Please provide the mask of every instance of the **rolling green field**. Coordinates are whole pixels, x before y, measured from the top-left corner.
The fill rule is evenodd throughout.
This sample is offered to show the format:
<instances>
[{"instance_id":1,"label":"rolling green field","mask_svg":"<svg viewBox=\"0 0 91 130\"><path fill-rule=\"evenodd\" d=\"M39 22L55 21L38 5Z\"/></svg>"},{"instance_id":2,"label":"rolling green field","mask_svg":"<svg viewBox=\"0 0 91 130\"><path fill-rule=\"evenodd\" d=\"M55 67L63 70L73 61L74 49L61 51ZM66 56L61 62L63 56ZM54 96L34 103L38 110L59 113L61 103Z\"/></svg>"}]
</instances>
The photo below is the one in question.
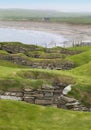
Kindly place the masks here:
<instances>
[{"instance_id":1,"label":"rolling green field","mask_svg":"<svg viewBox=\"0 0 91 130\"><path fill-rule=\"evenodd\" d=\"M70 70L54 70L30 68L26 66L21 65L5 60L0 60L0 89L5 91L9 89L10 88L23 88L25 87L30 88L30 87L34 88L38 88L45 84L53 85L53 84L62 82L64 84L72 84L72 91L68 94L70 97L74 97L79 100L84 104L89 107L91 107L91 48L90 46L84 47L85 46L81 47L67 48L66 52L75 51L80 51L80 53L78 54L71 55L67 54L63 54L65 57L65 59L69 60L74 63L75 67ZM22 102L13 101L5 100L0 100L0 130L53 130L90 130L91 128L91 113L85 112L78 112L60 109L56 108L39 106L26 103ZM50 56L53 58L55 53L59 60L60 57L57 55L61 50L62 52L62 48L58 47L49 49L45 52L45 48L43 48L35 46L31 46L32 51L29 54L30 57L35 55L36 53L40 56L37 61L43 59L49 58L51 61ZM5 55L10 55L8 51L2 50L0 50L0 56ZM26 57L24 53L18 54L12 54L11 55L15 55L22 56ZM22 45L24 49L24 45L17 43L19 46ZM1 43L4 44L10 44L8 43ZM10 43L11 47L13 43L12 44ZM25 44L26 48L28 47ZM33 51L33 49L35 50L37 51Z\"/></svg>"},{"instance_id":2,"label":"rolling green field","mask_svg":"<svg viewBox=\"0 0 91 130\"><path fill-rule=\"evenodd\" d=\"M74 63L74 68L73 68L70 70L55 70L31 68L28 66L21 65L17 63L14 63L10 61L4 60L0 60L0 89L5 90L6 90L9 88L23 88L26 86L27 88L30 87L38 88L42 86L43 84L54 85L54 84L62 82L64 84L69 85L67 84L72 84L72 90L69 94L69 96L72 96L80 100L84 103L89 106L91 105L90 97L91 91L91 51L91 47L79 47L69 48L65 51L71 52L69 51L80 51L81 53L73 55L67 54L62 54L58 52L62 51L62 48L58 47L59 48L53 48L45 50L45 48L41 47L34 46L30 46L30 48L32 51L28 53L28 51L24 54L25 53L10 54L13 56L17 56L18 54L18 58L21 57L30 60L35 63L39 63L44 62L46 65L46 62L48 62L52 64L58 61L62 60L62 62L66 61L66 60ZM1 57L3 55L10 55L8 52L1 50L0 53ZM27 46L20 43L16 43L16 45L21 46L28 48ZM6 45L10 44L10 46L14 45L15 47L15 43L1 43ZM40 57L36 58L31 58L35 56L37 55ZM53 60L55 57L54 57L55 54L56 58L57 59ZM29 55L29 57L28 57L25 55ZM65 56L65 61L64 59ZM58 55L59 53L59 57ZM63 61L62 59L63 57Z\"/></svg>"}]
</instances>

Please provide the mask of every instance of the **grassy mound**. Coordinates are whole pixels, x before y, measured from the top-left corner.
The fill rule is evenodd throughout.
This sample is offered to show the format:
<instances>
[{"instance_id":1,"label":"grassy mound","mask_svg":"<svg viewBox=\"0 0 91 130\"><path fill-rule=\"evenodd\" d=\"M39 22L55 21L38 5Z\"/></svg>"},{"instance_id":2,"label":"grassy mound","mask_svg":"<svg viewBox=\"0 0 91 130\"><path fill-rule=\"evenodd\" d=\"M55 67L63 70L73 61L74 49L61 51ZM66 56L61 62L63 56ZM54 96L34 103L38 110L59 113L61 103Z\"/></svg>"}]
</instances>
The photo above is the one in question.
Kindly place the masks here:
<instances>
[{"instance_id":1,"label":"grassy mound","mask_svg":"<svg viewBox=\"0 0 91 130\"><path fill-rule=\"evenodd\" d=\"M73 67L74 66L73 62L70 61L65 59L66 56L67 55L70 55L70 51L66 49L64 49L60 47L50 48L46 48L34 45L28 45L20 43L12 42L1 42L0 45L0 60L4 60L9 61L13 63L15 63L19 65L26 66L33 68L43 68L47 69L45 68L54 69L69 69ZM65 54L66 52L66 55Z\"/></svg>"},{"instance_id":2,"label":"grassy mound","mask_svg":"<svg viewBox=\"0 0 91 130\"><path fill-rule=\"evenodd\" d=\"M28 104L23 102L9 101L4 101L0 100L0 130L11 130L9 129L16 130L90 130L91 126L91 113L76 112L64 110L59 109L55 108L50 108L41 106L33 105Z\"/></svg>"},{"instance_id":3,"label":"grassy mound","mask_svg":"<svg viewBox=\"0 0 91 130\"><path fill-rule=\"evenodd\" d=\"M87 76L91 76L91 61L89 61L89 63L83 65L72 70L72 72L73 72L78 75L81 75L84 76L82 75Z\"/></svg>"},{"instance_id":4,"label":"grassy mound","mask_svg":"<svg viewBox=\"0 0 91 130\"><path fill-rule=\"evenodd\" d=\"M90 60L91 62L91 50L89 51L83 52L83 53L72 56L71 55L68 59L74 62L76 68L77 67L83 65L89 62Z\"/></svg>"},{"instance_id":5,"label":"grassy mound","mask_svg":"<svg viewBox=\"0 0 91 130\"><path fill-rule=\"evenodd\" d=\"M63 86L63 87L69 84L72 84L72 90L69 94L69 95L78 99L83 102L87 105L91 106L91 98L90 100L91 94L91 47L86 46L86 47L83 46L79 47L69 48L65 49L60 47L50 48L36 47L38 46L32 45L25 45L21 43L0 43L1 46L3 46L2 50L0 50L0 54L2 57L2 55L7 57L9 55L15 57L17 61L17 58L21 59L22 56L23 58L22 62L23 60L24 62L24 58L31 62L32 63L40 63L44 66L46 64L51 64L55 63L55 65L60 64L61 64L62 61L70 61L74 63L76 67L70 70L58 70L36 69L32 69L27 66L17 64L14 60L14 63L11 62L6 60L0 60L0 89L6 90L9 88L14 88L12 87L19 88L30 87L39 88L43 86L44 84L54 86ZM11 53L10 54L10 50L13 52L12 49L13 48L16 53ZM15 46L17 48L19 45L19 48L15 50ZM26 51L28 49L31 51ZM64 58L62 57L60 56L64 56ZM56 58L56 59L54 58L55 56Z\"/></svg>"},{"instance_id":6,"label":"grassy mound","mask_svg":"<svg viewBox=\"0 0 91 130\"><path fill-rule=\"evenodd\" d=\"M62 84L61 86L65 86L69 84L74 83L74 78L73 78L70 76L68 76L64 74L62 74L57 71L48 70L36 69L23 68L13 67L13 64L12 67L10 67L0 66L0 89L7 90L9 88L20 88L29 87L40 88L45 84L54 86Z\"/></svg>"}]
</instances>

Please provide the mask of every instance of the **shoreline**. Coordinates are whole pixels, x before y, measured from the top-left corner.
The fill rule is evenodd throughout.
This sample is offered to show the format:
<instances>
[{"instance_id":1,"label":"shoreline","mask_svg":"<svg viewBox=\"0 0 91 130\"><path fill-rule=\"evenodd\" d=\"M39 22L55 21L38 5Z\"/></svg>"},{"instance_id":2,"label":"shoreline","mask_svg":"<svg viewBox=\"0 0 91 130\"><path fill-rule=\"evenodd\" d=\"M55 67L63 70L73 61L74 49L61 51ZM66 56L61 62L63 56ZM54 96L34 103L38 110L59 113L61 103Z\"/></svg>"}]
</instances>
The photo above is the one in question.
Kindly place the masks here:
<instances>
[{"instance_id":1,"label":"shoreline","mask_svg":"<svg viewBox=\"0 0 91 130\"><path fill-rule=\"evenodd\" d=\"M78 40L78 41L84 39L86 38L84 37L89 37L86 39L89 39L91 35L91 25L76 25L64 23L53 23L43 22L39 22L23 21L1 21L0 19L0 28L8 28L13 29L28 30L41 31L55 34L63 36L63 37L68 39L68 40L72 41L75 40L73 41Z\"/></svg>"}]
</instances>

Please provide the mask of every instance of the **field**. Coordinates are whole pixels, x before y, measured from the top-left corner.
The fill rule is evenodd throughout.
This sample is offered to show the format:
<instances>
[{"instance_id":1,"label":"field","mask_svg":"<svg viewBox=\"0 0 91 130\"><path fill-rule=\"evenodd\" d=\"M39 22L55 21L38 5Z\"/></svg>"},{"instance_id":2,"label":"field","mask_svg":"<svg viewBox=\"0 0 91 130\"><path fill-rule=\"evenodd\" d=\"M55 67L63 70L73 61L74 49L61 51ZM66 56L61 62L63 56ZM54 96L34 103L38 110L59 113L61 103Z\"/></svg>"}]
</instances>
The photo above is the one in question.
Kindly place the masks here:
<instances>
[{"instance_id":1,"label":"field","mask_svg":"<svg viewBox=\"0 0 91 130\"><path fill-rule=\"evenodd\" d=\"M64 84L73 84L72 91L68 94L80 100L89 107L91 104L90 98L91 90L91 55L91 48L90 46L84 47L77 47L65 49L65 52L59 55L58 56L59 52L63 51L63 49L61 47L44 50L46 49L42 47L32 46L30 44L30 49L36 48L34 49L37 51L33 51L32 49L31 53L27 51L27 52L23 53L11 54L2 49L0 52L0 57L4 56L5 57L7 58L7 56L14 58L14 59L18 58L21 60L17 61L17 60L13 62L12 60L8 60L4 58L4 60L1 59L0 62L0 89L5 90L12 87L19 88L24 88L25 86L30 87L40 88L43 84L48 84L52 85L56 83L56 82L60 83L61 82ZM35 65L37 62L37 66L35 67L41 66L43 63L43 66L47 67L48 64L52 65L56 66L55 65L59 67L59 63L65 66L65 63L70 64L74 63L74 67L70 70L55 70L55 68L54 66L54 70L46 69L40 68L42 69L32 68L30 67L25 64L23 65L20 61L24 60L27 62L31 62ZM12 50L13 48L13 44L15 44L14 49L16 45L20 46L24 48L24 46L27 47L28 50L29 46L18 43L0 43L0 44L4 44L8 46L12 45ZM73 55L74 51L76 53L81 52L78 54ZM33 57L38 56L35 58ZM54 60L52 59L57 58Z\"/></svg>"},{"instance_id":2,"label":"field","mask_svg":"<svg viewBox=\"0 0 91 130\"><path fill-rule=\"evenodd\" d=\"M90 24L91 22L91 13L72 13L60 12L53 10L54 11L41 10L43 11L39 10L32 10L16 9L0 9L0 20L11 20L16 21L14 20L18 21L16 20L20 21L19 20L23 21L22 20L26 21L30 20L31 21L42 22L47 20L44 19L46 18L50 18L46 21L48 22L55 22L62 23L66 22L64 23L79 24Z\"/></svg>"},{"instance_id":3,"label":"field","mask_svg":"<svg viewBox=\"0 0 91 130\"><path fill-rule=\"evenodd\" d=\"M73 51L81 51L81 54L69 55L66 53L65 58L70 61L74 62L75 66L73 69L69 70L57 70L37 69L33 69L26 66L21 65L5 60L0 60L0 89L5 91L10 88L22 88L28 86L26 87L38 88L42 86L44 84L51 84L57 80L57 82L60 82L68 84L73 84L72 86L72 90L69 94L69 96L74 97L77 99L81 100L85 105L90 106L91 106L91 99L90 101L91 93L91 57L90 55L91 51L91 47L76 47L72 48L68 48L66 51L68 52ZM39 106L17 101L1 100L0 101L0 130L29 130L49 130L47 129L54 130L90 130L91 126L91 114L87 112L77 112L66 110L56 108ZM39 50L33 51L30 53L30 56L35 56L33 55L39 54L41 57L37 59L39 60L50 57L53 58L54 52L58 57L59 51L63 51L61 47L49 49L45 54L45 48L30 45L31 50L32 49L34 48ZM19 46L27 47L27 45L24 45L20 43L0 43L1 44L10 45L14 45L14 49L16 45ZM0 56L4 55L10 55L9 52L8 52L4 50L0 50ZM22 54L10 54L14 56L16 55L23 56L25 57L25 55L21 53ZM52 52L50 56L48 56L48 52Z\"/></svg>"},{"instance_id":4,"label":"field","mask_svg":"<svg viewBox=\"0 0 91 130\"><path fill-rule=\"evenodd\" d=\"M91 113L85 112L76 112L59 109L46 107L34 105L28 104L23 102L11 101L4 101L0 100L0 130L36 130L49 130L47 129L54 130L90 130L91 128L91 122L90 124L91 118Z\"/></svg>"}]
</instances>

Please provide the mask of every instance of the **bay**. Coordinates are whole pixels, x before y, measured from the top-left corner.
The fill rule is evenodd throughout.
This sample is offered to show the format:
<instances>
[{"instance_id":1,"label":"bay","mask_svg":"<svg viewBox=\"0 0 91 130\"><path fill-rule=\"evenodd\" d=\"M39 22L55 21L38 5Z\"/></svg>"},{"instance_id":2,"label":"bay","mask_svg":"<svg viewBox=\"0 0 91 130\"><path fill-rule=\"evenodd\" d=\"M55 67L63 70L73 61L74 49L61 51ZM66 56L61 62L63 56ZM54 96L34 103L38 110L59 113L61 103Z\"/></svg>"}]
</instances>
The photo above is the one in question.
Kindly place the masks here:
<instances>
[{"instance_id":1,"label":"bay","mask_svg":"<svg viewBox=\"0 0 91 130\"><path fill-rule=\"evenodd\" d=\"M29 30L23 29L19 30L21 29L9 28L0 28L0 42L21 42L25 44L33 44L45 47L50 47L48 48L52 47L59 46L63 47L65 42L66 40L67 42L67 39L60 35L55 34L41 31L39 31Z\"/></svg>"}]
</instances>

